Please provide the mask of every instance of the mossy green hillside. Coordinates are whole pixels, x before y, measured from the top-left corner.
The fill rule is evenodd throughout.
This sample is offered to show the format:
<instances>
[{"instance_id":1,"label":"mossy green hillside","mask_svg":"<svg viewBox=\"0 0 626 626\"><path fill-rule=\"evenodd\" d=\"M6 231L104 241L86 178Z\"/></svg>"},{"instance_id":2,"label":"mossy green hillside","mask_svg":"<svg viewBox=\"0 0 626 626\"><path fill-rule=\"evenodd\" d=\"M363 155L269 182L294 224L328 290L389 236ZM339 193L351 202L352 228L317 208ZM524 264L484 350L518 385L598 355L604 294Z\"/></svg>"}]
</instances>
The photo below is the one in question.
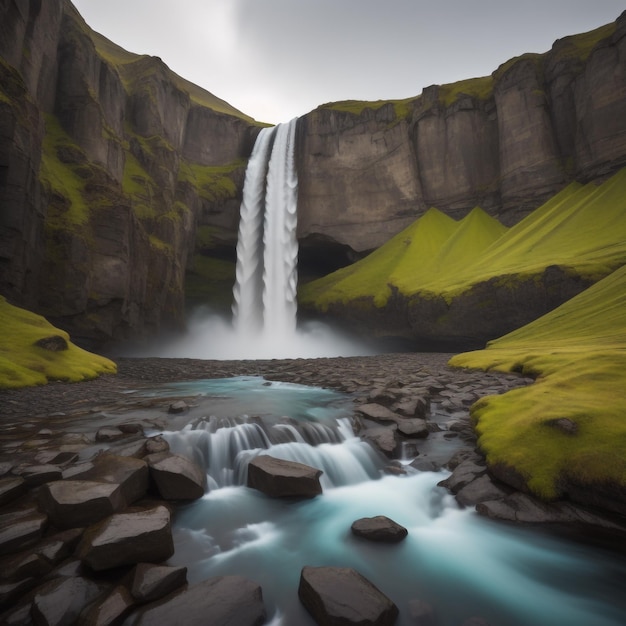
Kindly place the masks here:
<instances>
[{"instance_id":1,"label":"mossy green hillside","mask_svg":"<svg viewBox=\"0 0 626 626\"><path fill-rule=\"evenodd\" d=\"M525 480L533 493L546 499L560 496L560 485L571 481L593 487L609 485L626 490L626 353L626 266L623 266L585 291L541 318L507 335L489 343L486 349L454 356L449 363L453 366L505 371L521 371L538 377L533 385L498 396L483 399L471 407L481 449L485 452L488 463L513 467ZM560 430L555 424L564 417L575 424L575 433Z\"/></svg>"},{"instance_id":2,"label":"mossy green hillside","mask_svg":"<svg viewBox=\"0 0 626 626\"><path fill-rule=\"evenodd\" d=\"M75 382L94 378L102 374L116 372L116 365L111 361L101 356L87 352L71 343L67 333L54 327L42 317L23 309L13 306L0 296L0 326L3 330L0 339L0 388L13 388L44 384L52 380L59 380ZM35 345L37 341L52 336L59 336L67 341L68 350L51 351Z\"/></svg>"},{"instance_id":3,"label":"mossy green hillside","mask_svg":"<svg viewBox=\"0 0 626 626\"><path fill-rule=\"evenodd\" d=\"M333 302L345 303L360 298L372 298L377 306L384 306L393 287L406 296L435 294L442 295L449 301L479 283L498 278L502 283L539 277L550 265L557 265L572 273L595 282L626 262L626 168L599 186L571 184L515 226L506 229L480 209L475 209L460 222L455 222L432 208L413 224L373 253L357 263L304 286L300 294L301 301L324 311Z\"/></svg>"}]
</instances>

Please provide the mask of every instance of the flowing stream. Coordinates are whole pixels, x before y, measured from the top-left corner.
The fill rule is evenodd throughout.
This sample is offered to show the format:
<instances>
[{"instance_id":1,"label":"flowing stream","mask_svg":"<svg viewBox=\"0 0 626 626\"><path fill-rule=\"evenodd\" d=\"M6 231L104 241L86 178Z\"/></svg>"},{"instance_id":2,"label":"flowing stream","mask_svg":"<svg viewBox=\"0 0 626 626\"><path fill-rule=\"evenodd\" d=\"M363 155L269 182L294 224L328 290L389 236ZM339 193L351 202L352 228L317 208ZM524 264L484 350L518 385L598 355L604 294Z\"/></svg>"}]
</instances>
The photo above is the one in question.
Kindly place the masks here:
<instances>
[{"instance_id":1,"label":"flowing stream","mask_svg":"<svg viewBox=\"0 0 626 626\"><path fill-rule=\"evenodd\" d=\"M302 566L352 566L368 578L396 603L400 611L398 626L412 625L411 604L421 599L433 606L440 626L460 626L468 617L481 616L492 626L624 626L626 605L623 590L626 571L624 560L605 551L562 540L530 529L491 522L468 510L460 510L451 495L437 485L446 473L409 471L404 477L384 474L385 461L371 447L353 436L348 420L353 408L350 398L328 390L284 383L269 383L258 377L174 383L151 393L155 395L193 397L194 408L185 417L171 417L171 428L164 433L173 451L188 456L206 468L209 487L203 499L177 509L174 526L176 553L169 562L187 566L191 584L216 575L241 574L261 584L271 626L305 626L315 624L298 600L297 589ZM247 462L260 453L305 463L322 469L323 494L311 500L275 500L245 486ZM354 537L349 528L356 518L385 515L408 528L408 537L398 545L376 545Z\"/></svg>"}]
</instances>

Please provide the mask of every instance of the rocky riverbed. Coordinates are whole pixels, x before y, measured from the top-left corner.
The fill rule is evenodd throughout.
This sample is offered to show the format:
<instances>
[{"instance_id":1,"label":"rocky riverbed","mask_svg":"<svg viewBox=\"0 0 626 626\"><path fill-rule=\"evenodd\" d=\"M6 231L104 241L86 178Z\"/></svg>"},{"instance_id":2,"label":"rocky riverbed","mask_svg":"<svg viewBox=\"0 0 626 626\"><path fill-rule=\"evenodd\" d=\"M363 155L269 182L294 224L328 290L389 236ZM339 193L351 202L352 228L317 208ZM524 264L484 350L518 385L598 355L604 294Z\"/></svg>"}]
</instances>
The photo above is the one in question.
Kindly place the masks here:
<instances>
[{"instance_id":1,"label":"rocky riverbed","mask_svg":"<svg viewBox=\"0 0 626 626\"><path fill-rule=\"evenodd\" d=\"M170 516L178 502L198 497L205 487L202 477L182 459L170 454L166 442L145 432L162 429L164 417L193 406L194 399L138 397L131 392L168 382L256 375L271 380L325 387L350 394L354 402L353 431L388 458L388 473L446 468L452 472L443 483L463 506L477 507L480 514L509 522L538 523L575 530L582 539L591 527L595 535L623 542L623 528L615 521L564 502L543 504L492 478L476 445L468 409L479 397L502 393L534 381L520 376L453 369L446 365L451 355L406 353L367 357L254 361L210 361L186 359L118 359L119 374L77 384L58 383L0 393L0 606L6 624L121 623L122 619L152 623L164 617L153 603L174 593L169 612L184 599L185 569L161 565L171 555ZM192 587L185 591L214 604L216 597L226 598L245 615L238 623L256 624L264 621L260 589L235 577L206 583L203 593ZM224 623L233 617L232 609L224 608ZM128 419L139 410L147 417Z\"/></svg>"}]
</instances>

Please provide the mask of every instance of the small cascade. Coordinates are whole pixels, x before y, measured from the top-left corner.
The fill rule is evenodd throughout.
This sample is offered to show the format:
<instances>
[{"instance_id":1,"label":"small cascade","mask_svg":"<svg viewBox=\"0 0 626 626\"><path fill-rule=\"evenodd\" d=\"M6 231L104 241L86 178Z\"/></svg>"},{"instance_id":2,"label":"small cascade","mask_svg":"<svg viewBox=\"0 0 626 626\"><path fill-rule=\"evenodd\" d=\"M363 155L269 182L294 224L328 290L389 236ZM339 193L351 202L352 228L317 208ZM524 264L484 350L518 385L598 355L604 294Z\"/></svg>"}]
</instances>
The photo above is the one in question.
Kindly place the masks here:
<instances>
[{"instance_id":1,"label":"small cascade","mask_svg":"<svg viewBox=\"0 0 626 626\"><path fill-rule=\"evenodd\" d=\"M350 426L316 422L275 422L271 420L244 416L236 419L211 417L189 426L180 431L172 431L163 433L173 451L192 459L206 470L209 488L213 490L223 487L244 485L247 477L247 466L252 458L263 453L279 458L303 463L322 470L321 484L325 488L347 485L365 481L379 476L381 464L380 459L369 445L352 436L345 437Z\"/></svg>"},{"instance_id":2,"label":"small cascade","mask_svg":"<svg viewBox=\"0 0 626 626\"><path fill-rule=\"evenodd\" d=\"M297 177L294 154L296 123L296 119L269 129L262 129L257 138L246 172L241 210L237 250L236 283L233 290L233 324L238 336L244 339L249 338L268 344L276 340L284 341L295 334L296 326L297 263L298 245L296 236L297 216Z\"/></svg>"}]
</instances>

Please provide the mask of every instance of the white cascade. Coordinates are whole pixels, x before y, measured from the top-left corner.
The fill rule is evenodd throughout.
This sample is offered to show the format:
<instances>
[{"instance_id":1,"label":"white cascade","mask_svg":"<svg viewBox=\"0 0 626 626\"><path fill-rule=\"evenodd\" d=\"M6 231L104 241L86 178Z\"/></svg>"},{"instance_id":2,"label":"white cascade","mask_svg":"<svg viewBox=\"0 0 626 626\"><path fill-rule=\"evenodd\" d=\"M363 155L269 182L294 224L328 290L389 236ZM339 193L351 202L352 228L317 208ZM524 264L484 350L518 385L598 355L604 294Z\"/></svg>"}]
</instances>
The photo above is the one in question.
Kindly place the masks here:
<instances>
[{"instance_id":1,"label":"white cascade","mask_svg":"<svg viewBox=\"0 0 626 626\"><path fill-rule=\"evenodd\" d=\"M260 132L247 168L241 208L237 257L236 283L234 288L233 323L237 334L244 339L247 335L259 342L284 341L295 334L296 326L297 263L298 245L296 236L297 216L297 177L294 154L296 119Z\"/></svg>"}]
</instances>

